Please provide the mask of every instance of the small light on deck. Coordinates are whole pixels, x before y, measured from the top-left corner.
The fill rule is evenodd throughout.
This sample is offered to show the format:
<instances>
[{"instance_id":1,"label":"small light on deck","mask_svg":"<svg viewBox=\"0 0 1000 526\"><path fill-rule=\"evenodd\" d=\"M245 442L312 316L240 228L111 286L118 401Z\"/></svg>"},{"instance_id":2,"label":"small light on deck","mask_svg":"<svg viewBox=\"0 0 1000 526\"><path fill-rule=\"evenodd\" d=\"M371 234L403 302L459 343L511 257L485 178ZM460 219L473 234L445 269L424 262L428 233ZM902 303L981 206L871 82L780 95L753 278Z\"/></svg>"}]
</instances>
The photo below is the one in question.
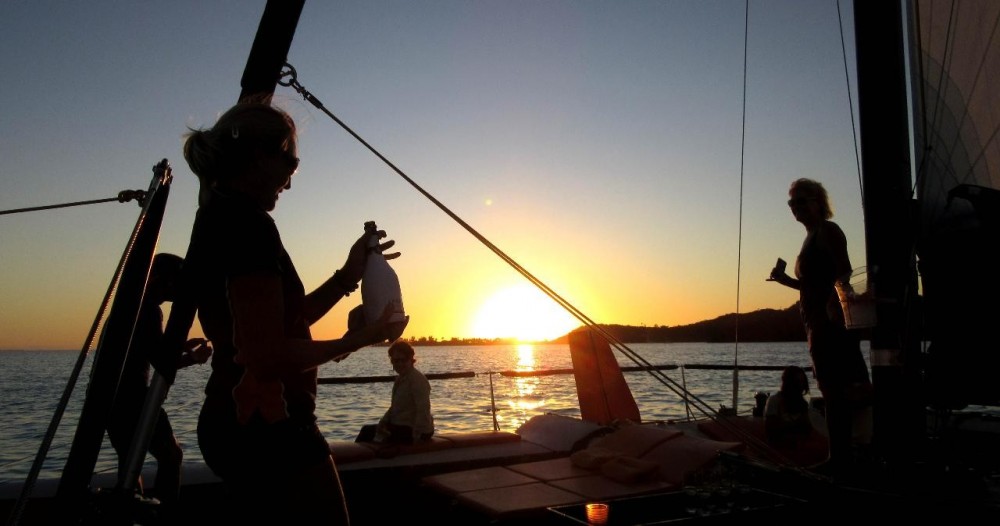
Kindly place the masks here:
<instances>
[{"instance_id":1,"label":"small light on deck","mask_svg":"<svg viewBox=\"0 0 1000 526\"><path fill-rule=\"evenodd\" d=\"M588 503L586 506L586 516L589 524L598 525L603 525L607 524L609 511L609 507L608 504L602 503Z\"/></svg>"}]
</instances>

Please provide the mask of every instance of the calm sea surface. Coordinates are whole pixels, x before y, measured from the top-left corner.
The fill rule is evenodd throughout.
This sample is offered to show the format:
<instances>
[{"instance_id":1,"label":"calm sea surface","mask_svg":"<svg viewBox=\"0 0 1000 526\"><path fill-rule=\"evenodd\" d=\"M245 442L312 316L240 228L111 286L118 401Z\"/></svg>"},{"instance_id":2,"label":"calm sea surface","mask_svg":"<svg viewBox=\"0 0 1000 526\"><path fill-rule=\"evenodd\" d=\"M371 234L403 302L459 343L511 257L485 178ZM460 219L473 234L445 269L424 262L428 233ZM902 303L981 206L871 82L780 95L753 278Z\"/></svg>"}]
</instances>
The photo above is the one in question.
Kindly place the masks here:
<instances>
[{"instance_id":1,"label":"calm sea surface","mask_svg":"<svg viewBox=\"0 0 1000 526\"><path fill-rule=\"evenodd\" d=\"M504 371L536 371L572 368L568 346L564 344L529 345L417 347L417 367L425 373L473 372L475 377L432 380L432 406L437 432L483 431L493 429L494 415L502 431L513 431L534 415L548 412L579 417L574 378L571 374L513 377L499 374ZM26 479L73 370L79 351L2 351L0 361L0 485ZM645 371L624 373L645 421L685 418L685 405L678 393L683 386L710 407L732 406L733 374L728 371L683 368L663 371L672 382L665 384ZM733 365L735 356L740 365L809 366L805 342L784 343L692 344L631 344L627 347L650 365L710 364ZM320 427L330 440L352 440L362 425L376 422L388 406L392 382L377 383L320 385L317 406ZM201 462L195 430L209 365L182 369L164 405L184 453L185 462ZM40 478L57 476L66 459L89 376L92 355L84 367L42 468ZM394 375L384 346L363 349L344 361L325 365L320 372L321 377L387 376ZM780 371L740 371L738 412L750 413L756 391L776 392L780 383ZM97 466L97 471L114 471L116 458L106 439ZM622 366L640 365L620 353L617 358ZM862 343L867 358L868 342Z\"/></svg>"}]
</instances>

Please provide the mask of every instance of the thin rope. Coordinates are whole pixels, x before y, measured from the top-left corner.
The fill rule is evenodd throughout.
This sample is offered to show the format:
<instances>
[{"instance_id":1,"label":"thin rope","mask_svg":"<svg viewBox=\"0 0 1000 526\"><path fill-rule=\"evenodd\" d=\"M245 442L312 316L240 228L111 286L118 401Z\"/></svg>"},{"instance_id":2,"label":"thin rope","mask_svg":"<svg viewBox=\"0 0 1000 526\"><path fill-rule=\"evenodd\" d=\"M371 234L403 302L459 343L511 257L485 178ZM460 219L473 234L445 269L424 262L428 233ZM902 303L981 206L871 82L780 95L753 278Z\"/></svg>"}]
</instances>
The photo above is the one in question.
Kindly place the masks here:
<instances>
[{"instance_id":1,"label":"thin rope","mask_svg":"<svg viewBox=\"0 0 1000 526\"><path fill-rule=\"evenodd\" d=\"M699 397L689 391L654 366L603 327L577 308L532 274L413 180L346 124L326 108L323 103L298 82L296 69L286 62L286 69L281 72L278 84L294 89L308 102L324 113L381 160L402 178L504 261L585 325L598 333L608 341L610 346L637 364L648 368L648 373L680 398L688 400L704 416L714 421L744 441L748 446L765 454L773 459L782 457L769 446L746 430L718 416L716 411ZM787 458L779 462L788 465Z\"/></svg>"},{"instance_id":2,"label":"thin rope","mask_svg":"<svg viewBox=\"0 0 1000 526\"><path fill-rule=\"evenodd\" d=\"M744 39L742 101L740 162L738 212L738 235L736 281L736 301L734 321L734 349L732 391L732 410L737 412L739 396L739 371L738 367L739 345L739 327L742 239L742 231L745 159L745 139L746 117L747 83L749 0L745 1L745 16Z\"/></svg>"},{"instance_id":3,"label":"thin rope","mask_svg":"<svg viewBox=\"0 0 1000 526\"><path fill-rule=\"evenodd\" d=\"M653 365L644 360L593 320L566 300L514 260L436 198L425 190L383 155L325 107L322 102L297 81L297 73L293 66L286 64L288 70L282 72L279 84L293 88L307 101L327 115L386 164L401 177L498 256L587 326L594 328L613 345L640 365Z\"/></svg>"},{"instance_id":4,"label":"thin rope","mask_svg":"<svg viewBox=\"0 0 1000 526\"><path fill-rule=\"evenodd\" d=\"M837 11L843 62L844 66L845 81L847 92L852 135L856 165L856 170L862 203L864 203L864 189L862 181L862 177L857 133L856 128L856 122L854 116L853 99L851 96L849 68L848 67L846 46L844 36L843 21L842 19L843 15L841 11L840 0L837 0ZM862 217L864 223L865 215L863 212Z\"/></svg>"},{"instance_id":5,"label":"thin rope","mask_svg":"<svg viewBox=\"0 0 1000 526\"><path fill-rule=\"evenodd\" d=\"M928 138L929 121L925 118L921 118L919 123L922 127L923 151L915 151L914 155L919 156L915 165L914 184L911 195L915 193L917 188L926 184L926 180L923 176L925 163L929 156L927 153L930 148ZM919 3L914 3L915 33L912 38L918 51L917 59L911 59L911 63L915 63L917 70L917 78L924 79L924 65L921 39L923 30L923 25L920 13ZM925 83L921 80L916 87L918 93L921 116L926 116L927 110Z\"/></svg>"},{"instance_id":6,"label":"thin rope","mask_svg":"<svg viewBox=\"0 0 1000 526\"><path fill-rule=\"evenodd\" d=\"M980 59L972 84L971 91L965 95L966 100L971 100L980 88L985 86L980 80L987 67L988 51L992 46L1000 26L1000 12L994 22L986 43L983 47L984 51ZM962 141L962 135L960 131L971 113L970 106L965 104L963 113L955 126L956 132L951 143L945 152L947 160L946 166L953 166L952 160ZM973 178L975 168L983 159L991 144L997 136L999 128L995 128L982 146L979 153L974 159L970 159L968 172L964 174L955 174L960 183L965 183ZM937 104L942 105L945 100L943 96L939 96L940 102Z\"/></svg>"},{"instance_id":7,"label":"thin rope","mask_svg":"<svg viewBox=\"0 0 1000 526\"><path fill-rule=\"evenodd\" d=\"M952 2L944 41L945 43L945 49L943 50L936 90L937 94L937 98L940 102L945 100L945 95L942 91L946 88L945 83L946 72L950 69L949 65L953 56L953 46L951 45L953 41L952 32L956 23L956 19L957 2ZM935 104L934 114L929 124L930 128L934 129L943 111L944 104L940 103Z\"/></svg>"},{"instance_id":8,"label":"thin rope","mask_svg":"<svg viewBox=\"0 0 1000 526\"><path fill-rule=\"evenodd\" d=\"M50 205L16 209L12 209L0 211L0 215L53 209L103 203L115 201L123 203L136 199L141 206L143 204L146 195L145 191L139 190L125 190L120 192L117 197L107 198Z\"/></svg>"},{"instance_id":9,"label":"thin rope","mask_svg":"<svg viewBox=\"0 0 1000 526\"><path fill-rule=\"evenodd\" d=\"M125 250L98 310L97 314L75 363L69 379L38 450L14 509L11 513L8 524L12 526L19 524L25 506L32 493L39 474L63 416L68 406L73 392L87 357L92 349L99 330L103 324L112 299L115 295L119 284L125 264L136 242L139 230L138 225L145 220L147 210L143 209L136 227L133 231Z\"/></svg>"}]
</instances>

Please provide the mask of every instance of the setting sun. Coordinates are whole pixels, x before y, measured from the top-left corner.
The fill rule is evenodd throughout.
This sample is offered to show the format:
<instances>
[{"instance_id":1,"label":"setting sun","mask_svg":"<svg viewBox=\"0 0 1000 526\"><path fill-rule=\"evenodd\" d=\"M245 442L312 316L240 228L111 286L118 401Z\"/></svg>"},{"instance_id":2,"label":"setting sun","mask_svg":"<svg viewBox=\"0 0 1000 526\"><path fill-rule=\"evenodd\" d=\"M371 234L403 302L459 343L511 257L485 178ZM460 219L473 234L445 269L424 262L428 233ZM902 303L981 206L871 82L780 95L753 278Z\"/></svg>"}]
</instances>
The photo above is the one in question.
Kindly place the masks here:
<instances>
[{"instance_id":1,"label":"setting sun","mask_svg":"<svg viewBox=\"0 0 1000 526\"><path fill-rule=\"evenodd\" d=\"M521 341L538 341L554 339L567 333L582 324L568 312L537 288L527 284L522 284L503 289L497 292L480 307L473 322L472 332L477 338L515 338Z\"/></svg>"}]
</instances>

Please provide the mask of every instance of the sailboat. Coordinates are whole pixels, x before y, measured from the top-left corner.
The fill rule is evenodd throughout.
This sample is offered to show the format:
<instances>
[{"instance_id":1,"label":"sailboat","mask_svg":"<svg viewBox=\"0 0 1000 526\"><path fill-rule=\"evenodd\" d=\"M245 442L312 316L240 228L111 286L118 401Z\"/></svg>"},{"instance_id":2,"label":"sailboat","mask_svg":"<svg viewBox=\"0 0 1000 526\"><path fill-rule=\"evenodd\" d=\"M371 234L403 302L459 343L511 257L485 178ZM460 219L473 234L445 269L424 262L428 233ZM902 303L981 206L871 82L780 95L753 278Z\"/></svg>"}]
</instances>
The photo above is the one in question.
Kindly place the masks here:
<instances>
[{"instance_id":1,"label":"sailboat","mask_svg":"<svg viewBox=\"0 0 1000 526\"><path fill-rule=\"evenodd\" d=\"M661 522L686 517L689 499L703 499L703 492L685 493L695 476L726 475L742 482L731 488L752 489L758 518L787 518L819 509L840 521L854 504L880 508L872 517L977 517L998 512L994 504L969 491L958 504L913 495L900 483L908 475L935 476L940 484L956 464L943 440L957 408L1000 404L1000 387L989 379L999 356L986 328L997 316L998 279L990 273L989 256L1000 229L997 219L1000 159L995 90L988 89L1000 62L995 34L1000 8L987 3L947 4L926 0L902 3L856 2L860 135L869 280L876 295L876 325L871 328L872 371L875 388L875 444L894 488L844 487L811 476L797 465L782 464L734 418L707 408L703 422L669 425L643 423L611 351L630 351L594 322L571 337L582 419L542 415L512 434L494 431L439 438L433 444L387 458L357 444L331 444L348 489L360 499L384 495L386 480L406 498L395 512L401 517L431 512L432 522L473 524L525 520L586 524L586 504L595 501L610 505L610 524ZM33 479L26 482L18 501L4 501L14 524L27 524L57 512L62 519L99 521L140 520L131 494L116 492L119 481L95 487L92 473L105 428L100 409L110 403L148 271L171 181L169 164L158 164L139 218L105 302L108 309L85 404L67 463L54 494L38 500L32 494ZM309 102L319 101L299 84L286 60L303 2L269 1L243 76L241 97L274 91L279 83L298 90ZM635 454L623 456L617 475L623 480L647 469L655 450L662 456L657 468L678 468L678 450L699 459L670 480L653 477L631 484L581 465L616 445ZM224 519L213 510L225 499L220 484L206 471L189 477L179 521ZM170 310L173 323L188 327L195 312L181 305ZM712 521L746 520L746 516L719 506L710 513ZM536 500L510 503L510 496L526 488ZM933 413L942 427L928 429L928 407ZM714 423L727 439L704 434ZM169 385L172 372L163 370L164 383Z\"/></svg>"}]
</instances>

